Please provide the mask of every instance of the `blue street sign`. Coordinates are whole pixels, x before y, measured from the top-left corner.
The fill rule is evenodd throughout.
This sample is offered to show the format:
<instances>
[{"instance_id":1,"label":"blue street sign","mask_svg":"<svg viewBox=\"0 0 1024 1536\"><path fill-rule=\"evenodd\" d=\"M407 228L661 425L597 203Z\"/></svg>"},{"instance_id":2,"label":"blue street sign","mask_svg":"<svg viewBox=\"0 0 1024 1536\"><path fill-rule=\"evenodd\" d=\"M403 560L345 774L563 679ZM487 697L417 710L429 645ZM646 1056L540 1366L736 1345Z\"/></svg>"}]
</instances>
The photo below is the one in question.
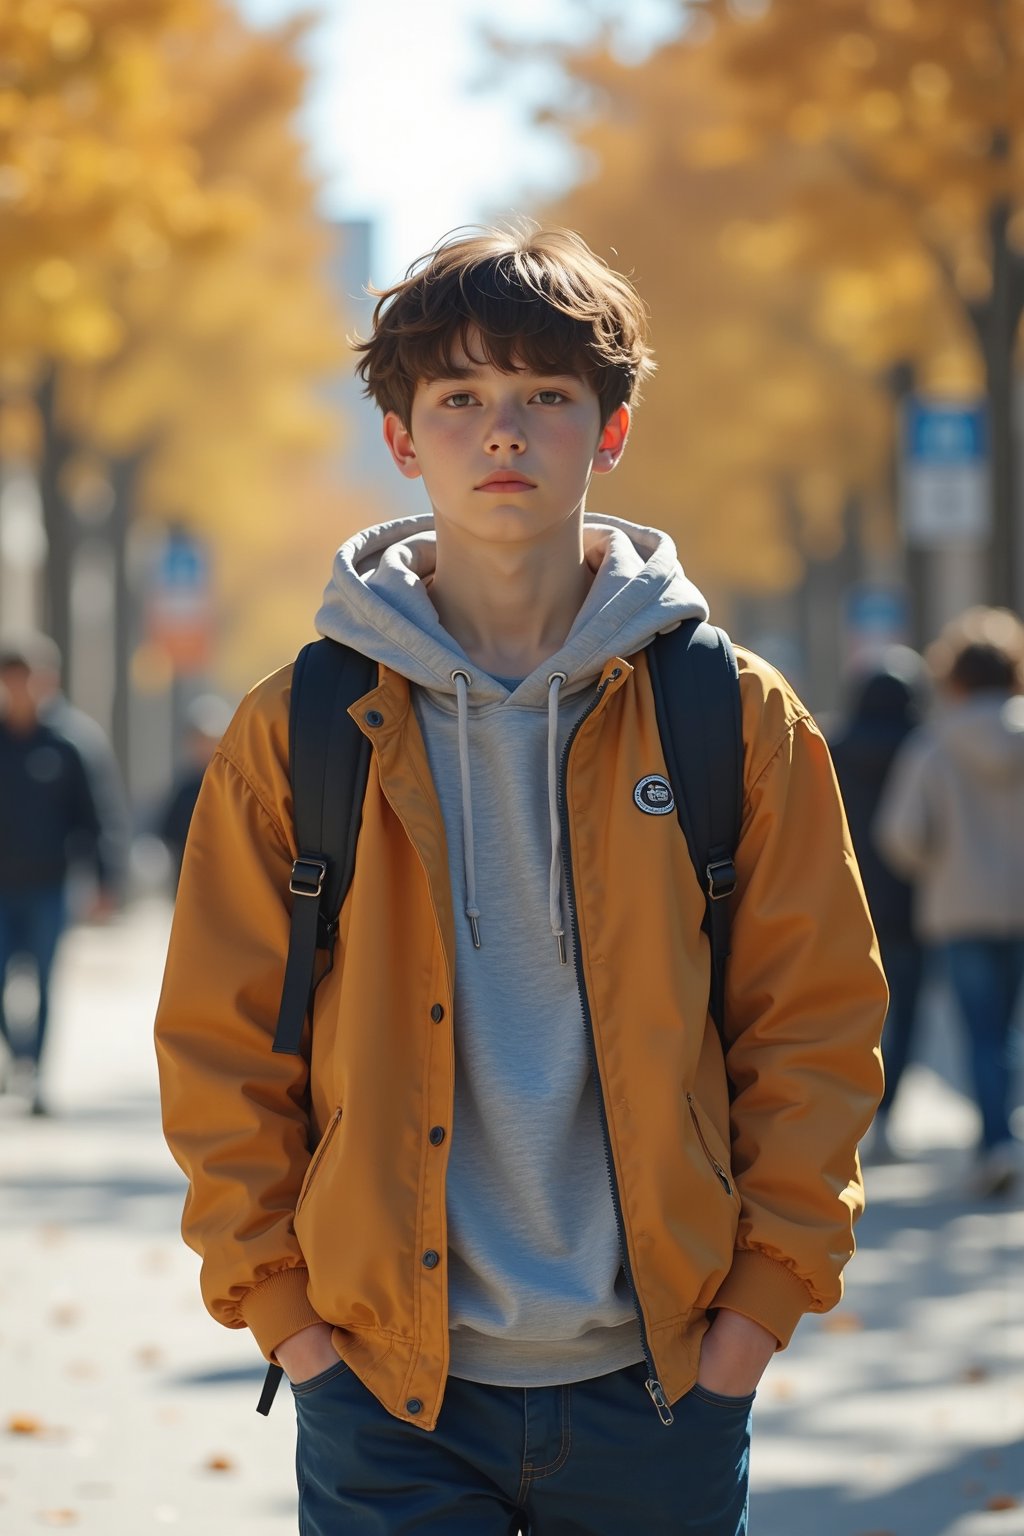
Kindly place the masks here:
<instances>
[{"instance_id":1,"label":"blue street sign","mask_svg":"<svg viewBox=\"0 0 1024 1536\"><path fill-rule=\"evenodd\" d=\"M912 397L904 407L901 515L906 538L911 544L931 546L984 540L990 529L989 468L990 461L987 410L985 404L936 401Z\"/></svg>"}]
</instances>

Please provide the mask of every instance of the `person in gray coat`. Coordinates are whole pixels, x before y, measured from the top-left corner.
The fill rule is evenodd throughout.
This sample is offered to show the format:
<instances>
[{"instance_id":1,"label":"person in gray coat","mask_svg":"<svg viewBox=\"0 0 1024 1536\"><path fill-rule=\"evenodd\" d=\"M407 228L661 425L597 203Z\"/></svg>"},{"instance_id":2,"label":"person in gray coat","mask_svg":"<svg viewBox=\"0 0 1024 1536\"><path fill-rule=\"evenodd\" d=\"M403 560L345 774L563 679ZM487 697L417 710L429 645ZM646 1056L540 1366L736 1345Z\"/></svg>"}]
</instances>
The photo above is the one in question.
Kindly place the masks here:
<instances>
[{"instance_id":1,"label":"person in gray coat","mask_svg":"<svg viewBox=\"0 0 1024 1536\"><path fill-rule=\"evenodd\" d=\"M976 1191L987 1194L1006 1192L1020 1176L1021 1160L1010 1126L1013 1086L1011 1035L1024 972L1024 625L1008 610L974 608L946 629L928 654L944 702L934 721L909 737L895 763L875 824L875 837L885 858L916 883L916 922L922 937L942 951L966 1031L973 1090L982 1123Z\"/></svg>"}]
</instances>

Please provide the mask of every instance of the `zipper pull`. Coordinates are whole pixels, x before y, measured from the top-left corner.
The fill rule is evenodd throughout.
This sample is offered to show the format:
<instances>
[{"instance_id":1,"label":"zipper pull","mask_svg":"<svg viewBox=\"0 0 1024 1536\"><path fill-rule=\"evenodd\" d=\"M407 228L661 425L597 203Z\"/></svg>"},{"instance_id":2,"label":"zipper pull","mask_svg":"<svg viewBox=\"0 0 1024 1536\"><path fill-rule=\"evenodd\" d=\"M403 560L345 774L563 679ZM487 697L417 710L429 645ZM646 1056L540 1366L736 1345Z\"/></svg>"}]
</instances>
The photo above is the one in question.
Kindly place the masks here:
<instances>
[{"instance_id":1,"label":"zipper pull","mask_svg":"<svg viewBox=\"0 0 1024 1536\"><path fill-rule=\"evenodd\" d=\"M662 1425L669 1426L674 1423L674 1416L665 1396L661 1383L653 1379L648 1379L645 1383L645 1387L655 1406Z\"/></svg>"}]
</instances>

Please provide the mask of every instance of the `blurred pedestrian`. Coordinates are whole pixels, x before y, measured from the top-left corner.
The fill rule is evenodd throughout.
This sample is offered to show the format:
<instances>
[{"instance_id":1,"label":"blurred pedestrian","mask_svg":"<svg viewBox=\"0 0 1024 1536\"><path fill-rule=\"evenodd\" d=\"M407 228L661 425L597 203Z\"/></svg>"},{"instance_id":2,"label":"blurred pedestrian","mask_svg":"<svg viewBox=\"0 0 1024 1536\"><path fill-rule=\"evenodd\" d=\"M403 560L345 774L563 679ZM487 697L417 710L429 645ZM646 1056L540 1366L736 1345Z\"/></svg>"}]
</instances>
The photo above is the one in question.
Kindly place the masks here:
<instances>
[{"instance_id":1,"label":"blurred pedestrian","mask_svg":"<svg viewBox=\"0 0 1024 1536\"><path fill-rule=\"evenodd\" d=\"M108 737L99 723L84 711L74 706L63 691L61 681L61 652L50 636L39 634L30 637L33 691L38 701L40 720L68 739L77 748L85 769L100 824L100 841L105 882L102 895L106 904L122 906L128 890L131 846L131 813L120 767Z\"/></svg>"},{"instance_id":2,"label":"blurred pedestrian","mask_svg":"<svg viewBox=\"0 0 1024 1536\"><path fill-rule=\"evenodd\" d=\"M867 1145L872 1157L883 1161L894 1156L888 1130L889 1118L910 1053L924 966L924 948L913 928L913 886L893 871L874 844L872 828L887 779L899 748L921 721L926 688L924 663L917 653L904 646L892 646L870 672L856 679L846 719L829 743L846 810L854 847L879 942L890 995L882 1042L886 1087Z\"/></svg>"},{"instance_id":3,"label":"blurred pedestrian","mask_svg":"<svg viewBox=\"0 0 1024 1536\"><path fill-rule=\"evenodd\" d=\"M186 710L186 730L183 743L183 756L158 822L157 831L172 857L175 885L179 878L188 832L204 774L231 719L232 710L224 700L214 694L204 694L193 701Z\"/></svg>"},{"instance_id":4,"label":"blurred pedestrian","mask_svg":"<svg viewBox=\"0 0 1024 1536\"><path fill-rule=\"evenodd\" d=\"M66 736L42 721L34 688L31 642L0 642L0 1035L13 1062L25 1065L32 1113L46 1113L41 1084L41 1070L49 1017L50 977L58 945L67 921L66 884L70 866L79 861L91 863L97 874L97 892L85 916L103 916L113 906L101 848L101 825L81 755ZM17 955L29 959L36 974L38 997L35 1020L27 1035L12 1031L2 1001L10 961Z\"/></svg>"},{"instance_id":5,"label":"blurred pedestrian","mask_svg":"<svg viewBox=\"0 0 1024 1536\"><path fill-rule=\"evenodd\" d=\"M974 1092L982 1124L975 1190L984 1194L1004 1192L1014 1184L1022 1167L1010 1125L1012 1082L1011 1030L1024 972L1024 656L1024 625L1008 610L976 608L949 624L927 655L941 691L943 707L934 721L908 739L898 758L879 812L875 833L883 854L917 883L916 915L921 936L941 949L966 1030Z\"/></svg>"}]
</instances>

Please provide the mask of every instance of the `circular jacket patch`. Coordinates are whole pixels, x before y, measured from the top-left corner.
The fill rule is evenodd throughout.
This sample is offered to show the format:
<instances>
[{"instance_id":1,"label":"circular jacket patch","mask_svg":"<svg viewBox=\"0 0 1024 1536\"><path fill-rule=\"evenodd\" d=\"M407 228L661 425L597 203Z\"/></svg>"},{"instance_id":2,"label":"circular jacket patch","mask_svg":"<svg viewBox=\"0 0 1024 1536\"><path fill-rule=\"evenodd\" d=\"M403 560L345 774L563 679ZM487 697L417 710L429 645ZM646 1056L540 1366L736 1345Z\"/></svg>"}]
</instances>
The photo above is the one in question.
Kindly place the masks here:
<instances>
[{"instance_id":1,"label":"circular jacket patch","mask_svg":"<svg viewBox=\"0 0 1024 1536\"><path fill-rule=\"evenodd\" d=\"M648 814L663 815L672 812L675 807L674 797L670 784L662 775L646 775L636 784L633 794L634 801L640 810Z\"/></svg>"}]
</instances>

